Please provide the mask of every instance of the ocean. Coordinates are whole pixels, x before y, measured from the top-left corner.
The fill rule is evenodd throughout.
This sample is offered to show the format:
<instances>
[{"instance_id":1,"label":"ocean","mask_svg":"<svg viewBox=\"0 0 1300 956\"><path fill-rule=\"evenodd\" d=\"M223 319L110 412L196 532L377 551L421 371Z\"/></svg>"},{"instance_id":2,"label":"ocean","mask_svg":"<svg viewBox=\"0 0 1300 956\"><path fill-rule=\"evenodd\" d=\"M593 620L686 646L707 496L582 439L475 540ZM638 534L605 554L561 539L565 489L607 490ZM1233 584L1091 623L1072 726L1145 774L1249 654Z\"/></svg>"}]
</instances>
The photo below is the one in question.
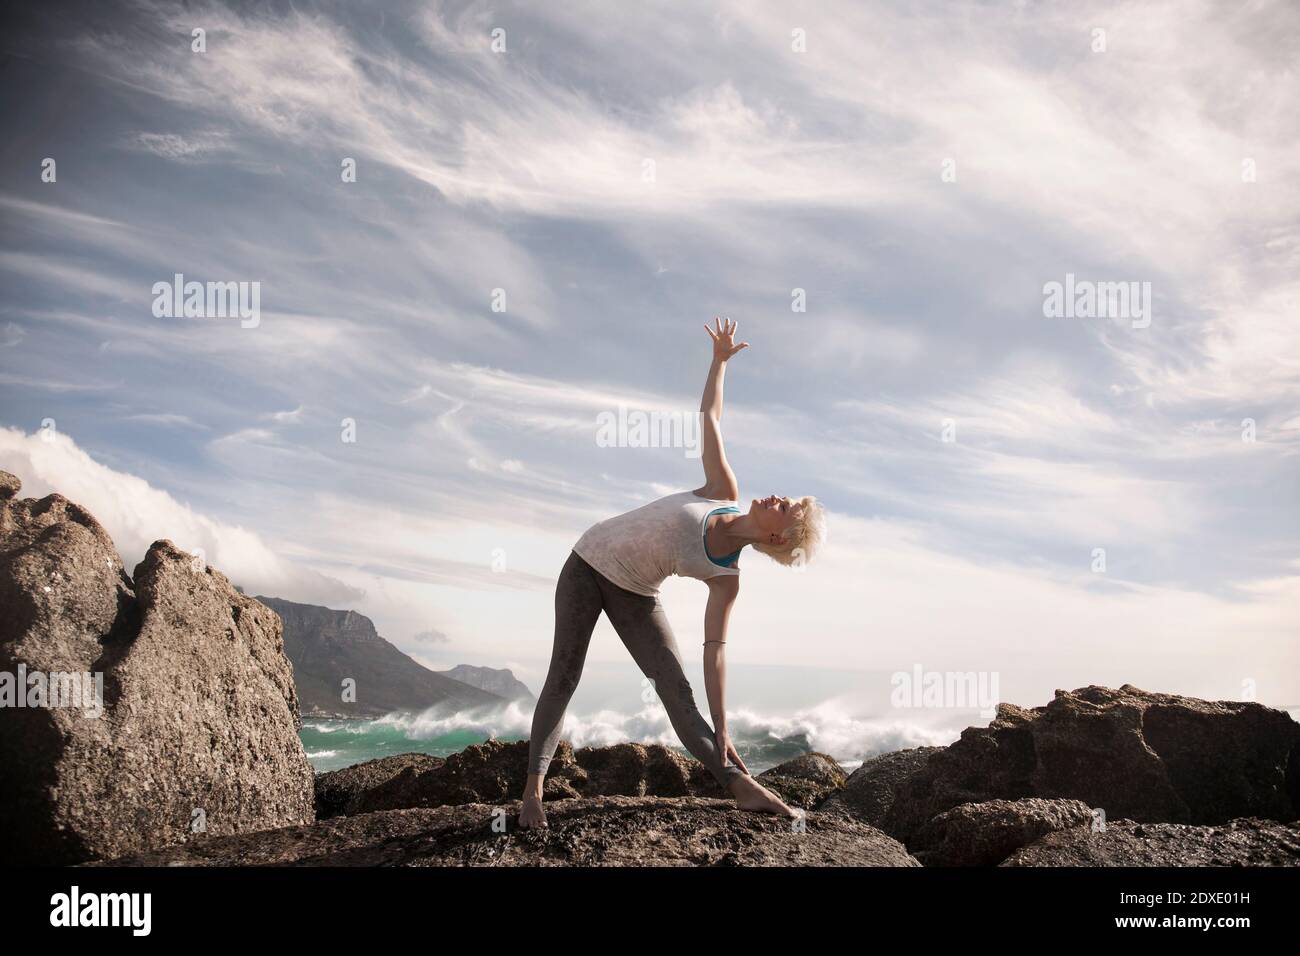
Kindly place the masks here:
<instances>
[{"instance_id":1,"label":"ocean","mask_svg":"<svg viewBox=\"0 0 1300 956\"><path fill-rule=\"evenodd\" d=\"M373 720L343 719L305 719L301 735L309 760L317 773L337 769L378 757L411 752L419 752L444 757L491 738L509 742L528 738L531 709L525 715L512 706L496 714L454 714L442 717L431 714L396 714ZM568 718L563 737L577 746L603 746L627 741L664 744L689 757L662 717L667 733L654 731L654 712L625 715L605 712L584 718ZM759 728L739 715L732 715L731 736L742 759L753 774L815 749L807 733L794 729ZM847 753L842 761L850 769L862 762ZM634 727L646 727L646 732L633 732ZM793 721L781 722L793 728Z\"/></svg>"},{"instance_id":2,"label":"ocean","mask_svg":"<svg viewBox=\"0 0 1300 956\"><path fill-rule=\"evenodd\" d=\"M888 681L871 680L872 693L864 694L861 673L801 671L793 681L788 670L735 667L728 683L741 690L729 693L728 724L732 740L750 772L757 773L812 750L829 754L850 771L875 754L911 747L952 743L966 726L987 724L993 714L975 708L903 709L888 704ZM305 718L301 735L309 759L318 773L380 757L413 751L444 757L490 739L515 742L529 737L534 704L531 700L471 711L453 711L435 707L421 713L394 713L375 720ZM633 667L590 665L567 712L561 737L576 746L606 746L621 742L658 743L686 754L656 697ZM702 676L692 680L702 704Z\"/></svg>"},{"instance_id":3,"label":"ocean","mask_svg":"<svg viewBox=\"0 0 1300 956\"><path fill-rule=\"evenodd\" d=\"M732 739L750 772L757 773L811 750L827 753L849 771L874 755L919 746L945 746L957 740L964 728L989 724L998 700L1009 700L1031 708L1048 703L1059 683L1059 675L1006 674L971 703L978 706L937 706L920 698L899 700L898 681L907 676L919 687L922 671L896 672L737 664L728 667L728 724ZM490 739L514 741L529 737L534 703L530 700L474 711L450 711L435 707L420 713L397 713L373 720L304 719L301 737L309 760L319 773L390 755L416 751L444 757ZM576 746L606 746L622 742L659 743L686 755L653 691L630 659L589 660L567 712L562 737ZM700 706L704 705L703 678L697 661L687 661L686 668ZM532 673L516 673L534 690L541 685L544 672ZM1300 719L1300 709L1287 708Z\"/></svg>"}]
</instances>

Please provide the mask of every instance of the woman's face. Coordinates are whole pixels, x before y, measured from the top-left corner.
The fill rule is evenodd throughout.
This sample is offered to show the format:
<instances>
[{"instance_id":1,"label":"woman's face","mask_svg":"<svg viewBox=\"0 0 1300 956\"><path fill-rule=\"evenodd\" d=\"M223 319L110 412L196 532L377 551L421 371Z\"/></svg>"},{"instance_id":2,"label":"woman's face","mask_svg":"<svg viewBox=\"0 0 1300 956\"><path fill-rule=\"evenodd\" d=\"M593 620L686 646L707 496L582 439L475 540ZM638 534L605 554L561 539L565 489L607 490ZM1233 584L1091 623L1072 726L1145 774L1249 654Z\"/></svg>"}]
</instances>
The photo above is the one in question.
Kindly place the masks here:
<instances>
[{"instance_id":1,"label":"woman's face","mask_svg":"<svg viewBox=\"0 0 1300 956\"><path fill-rule=\"evenodd\" d=\"M775 495L760 499L752 499L749 514L764 533L781 535L793 524L799 513L800 506L789 498Z\"/></svg>"}]
</instances>

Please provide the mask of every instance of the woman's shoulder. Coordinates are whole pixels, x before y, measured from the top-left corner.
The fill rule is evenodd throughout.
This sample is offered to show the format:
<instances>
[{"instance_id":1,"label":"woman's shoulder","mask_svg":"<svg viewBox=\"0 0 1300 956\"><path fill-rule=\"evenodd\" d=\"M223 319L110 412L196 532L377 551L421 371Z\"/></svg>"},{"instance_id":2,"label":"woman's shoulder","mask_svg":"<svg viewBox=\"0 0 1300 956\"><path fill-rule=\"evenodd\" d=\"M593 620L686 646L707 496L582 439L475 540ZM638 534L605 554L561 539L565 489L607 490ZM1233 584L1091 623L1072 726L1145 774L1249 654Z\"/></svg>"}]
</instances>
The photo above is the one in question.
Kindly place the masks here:
<instances>
[{"instance_id":1,"label":"woman's shoulder","mask_svg":"<svg viewBox=\"0 0 1300 956\"><path fill-rule=\"evenodd\" d=\"M736 489L717 489L707 485L692 491L684 493L699 501L708 502L724 505L736 505L738 500Z\"/></svg>"}]
</instances>

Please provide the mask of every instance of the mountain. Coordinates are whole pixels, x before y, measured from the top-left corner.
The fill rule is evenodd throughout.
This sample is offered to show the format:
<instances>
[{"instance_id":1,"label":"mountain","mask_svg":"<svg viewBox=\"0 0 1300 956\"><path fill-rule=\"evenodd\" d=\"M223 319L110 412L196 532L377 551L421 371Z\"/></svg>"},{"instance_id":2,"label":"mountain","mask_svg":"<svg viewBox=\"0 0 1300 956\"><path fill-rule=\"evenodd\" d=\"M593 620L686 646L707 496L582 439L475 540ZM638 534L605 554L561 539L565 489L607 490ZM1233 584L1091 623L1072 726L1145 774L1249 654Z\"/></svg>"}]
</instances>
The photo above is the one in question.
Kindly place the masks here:
<instances>
[{"instance_id":1,"label":"mountain","mask_svg":"<svg viewBox=\"0 0 1300 956\"><path fill-rule=\"evenodd\" d=\"M534 697L525 684L515 678L510 669L498 669L462 664L442 673L449 677L508 700L534 701Z\"/></svg>"},{"instance_id":2,"label":"mountain","mask_svg":"<svg viewBox=\"0 0 1300 956\"><path fill-rule=\"evenodd\" d=\"M285 651L292 664L303 716L311 717L336 716L377 717L399 710L420 711L441 703L459 709L503 704L503 697L428 669L379 636L371 620L355 611L335 610L258 595L257 600L274 610L283 620ZM355 680L355 701L343 701L343 680Z\"/></svg>"}]
</instances>

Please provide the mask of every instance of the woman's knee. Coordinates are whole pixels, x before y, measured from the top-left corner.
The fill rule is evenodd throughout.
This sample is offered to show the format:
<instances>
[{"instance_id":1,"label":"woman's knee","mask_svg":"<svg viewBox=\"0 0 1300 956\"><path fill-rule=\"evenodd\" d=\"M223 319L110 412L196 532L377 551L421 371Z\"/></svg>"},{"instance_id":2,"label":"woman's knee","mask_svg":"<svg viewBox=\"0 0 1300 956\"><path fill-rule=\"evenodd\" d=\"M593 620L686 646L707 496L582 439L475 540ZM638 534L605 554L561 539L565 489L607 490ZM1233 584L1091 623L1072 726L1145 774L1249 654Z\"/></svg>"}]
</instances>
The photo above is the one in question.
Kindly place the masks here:
<instances>
[{"instance_id":1,"label":"woman's knee","mask_svg":"<svg viewBox=\"0 0 1300 956\"><path fill-rule=\"evenodd\" d=\"M657 678L651 677L651 681L661 701L669 712L677 710L687 714L698 711L692 686L684 674L678 672L662 674Z\"/></svg>"}]
</instances>

